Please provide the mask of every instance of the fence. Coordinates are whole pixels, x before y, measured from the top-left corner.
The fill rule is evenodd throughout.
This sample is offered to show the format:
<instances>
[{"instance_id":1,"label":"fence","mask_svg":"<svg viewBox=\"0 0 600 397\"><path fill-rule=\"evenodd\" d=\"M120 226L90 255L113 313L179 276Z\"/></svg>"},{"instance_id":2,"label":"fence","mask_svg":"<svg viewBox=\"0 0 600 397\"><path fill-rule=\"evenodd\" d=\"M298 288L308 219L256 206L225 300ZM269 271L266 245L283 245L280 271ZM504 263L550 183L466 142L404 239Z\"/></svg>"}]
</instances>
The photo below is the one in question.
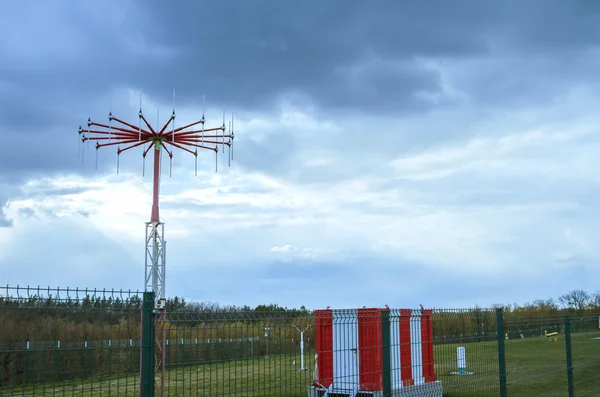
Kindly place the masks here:
<instances>
[{"instance_id":1,"label":"fence","mask_svg":"<svg viewBox=\"0 0 600 397\"><path fill-rule=\"evenodd\" d=\"M485 309L414 311L390 310L360 311L337 311L336 317L327 324L319 312L293 312L167 313L164 387L166 396L321 396L326 394L324 383L351 396L358 389L357 395L399 395L427 382L441 384L444 397L475 396L596 396L600 385L600 332L598 315L528 317ZM7 288L0 295L0 396L66 395L95 396L109 395L130 396L148 395L155 380L154 312L152 295L132 291L48 289ZM366 389L372 390L370 394L359 392Z\"/></svg>"}]
</instances>

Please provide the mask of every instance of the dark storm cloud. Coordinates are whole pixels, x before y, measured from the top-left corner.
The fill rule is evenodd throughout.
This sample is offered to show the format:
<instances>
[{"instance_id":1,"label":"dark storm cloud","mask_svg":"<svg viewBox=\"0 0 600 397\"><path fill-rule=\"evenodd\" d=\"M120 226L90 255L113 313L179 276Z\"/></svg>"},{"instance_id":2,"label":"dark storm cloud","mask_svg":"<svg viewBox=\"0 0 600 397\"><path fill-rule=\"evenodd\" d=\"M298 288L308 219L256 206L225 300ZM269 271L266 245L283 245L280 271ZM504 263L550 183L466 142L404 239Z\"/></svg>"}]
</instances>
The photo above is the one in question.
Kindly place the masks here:
<instances>
[{"instance_id":1,"label":"dark storm cloud","mask_svg":"<svg viewBox=\"0 0 600 397\"><path fill-rule=\"evenodd\" d=\"M16 181L35 173L75 170L88 173L93 167L81 168L77 156L76 130L91 111L95 118L104 117L115 89L132 88L154 96L155 100L170 103L171 89L177 89L177 102L198 106L204 93L210 105L249 112L269 112L283 94L323 111L342 110L359 117L365 113L383 112L394 115L426 110L434 106L419 95L440 93L441 81L437 71L423 67L423 60L477 60L475 74L468 68L460 79L464 90L480 103L510 101L526 93L529 99L551 98L552 87L565 87L575 79L597 79L596 68L585 55L600 39L598 20L600 3L592 1L566 2L549 0L492 2L474 1L378 2L375 7L372 3L335 0L325 2L217 1L167 3L154 1L83 3L12 2L3 9L0 24L14 34L0 39L0 135L8 150L0 159L0 174L11 173ZM271 155L253 155L237 152L246 167L262 170L289 166L290 153L270 145ZM115 108L135 111L124 97L113 101ZM283 142L289 151L291 142Z\"/></svg>"},{"instance_id":2,"label":"dark storm cloud","mask_svg":"<svg viewBox=\"0 0 600 397\"><path fill-rule=\"evenodd\" d=\"M138 87L149 93L168 99L172 88L180 89L180 98L198 102L204 92L216 106L263 109L284 93L296 93L325 108L402 110L427 106L415 98L415 93L440 91L438 73L423 68L415 59L465 59L492 55L494 41L502 44L500 50L527 55L574 53L595 44L600 34L595 19L599 6L593 2L568 3L555 1L503 2L455 1L451 2L425 1L415 3L384 1L374 6L370 3L338 1L300 3L263 1L147 2L108 2L96 13L86 5L59 6L61 14L48 22L54 29L78 33L72 44L56 45L57 53L42 52L40 56L18 56L18 62L0 61L0 69L20 95L11 94L11 99L17 98L18 111L8 113L8 121L35 124L38 118L53 119L50 109L92 97L119 86ZM122 9L125 19L102 17L105 11ZM37 50L33 35L24 45L30 55ZM40 108L24 121L15 115ZM46 41L59 33L44 31ZM41 29L25 25L22 29L33 29L38 36ZM23 96L35 100L27 107Z\"/></svg>"},{"instance_id":3,"label":"dark storm cloud","mask_svg":"<svg viewBox=\"0 0 600 397\"><path fill-rule=\"evenodd\" d=\"M138 39L133 31L116 17L125 3L114 3L119 9L103 10L104 4L96 3L91 11L88 5L77 3L52 3L31 1L26 4L14 3L4 9L0 22L6 30L17 33L0 39L0 83L0 135L11 150L0 156L0 174L11 173L12 180L19 181L34 174L76 170L88 174L93 168L81 166L81 160L78 156L77 129L80 124L84 124L89 114L104 121L114 89L128 87L129 77L140 72L139 65L147 62L157 64L165 57L160 54L130 51L129 44ZM123 107L124 98L113 100L113 105Z\"/></svg>"},{"instance_id":4,"label":"dark storm cloud","mask_svg":"<svg viewBox=\"0 0 600 397\"><path fill-rule=\"evenodd\" d=\"M416 93L435 93L440 91L440 78L434 71L424 69L416 60L453 60L497 56L504 52L518 54L523 57L546 55L550 63L568 54L573 55L595 44L600 36L596 18L599 7L595 2L566 3L557 1L499 2L459 1L448 2L432 1L410 2L385 1L376 3L337 1L303 3L258 1L215 1L188 3L146 3L147 24L144 32L153 42L182 51L164 73L167 77L154 86L156 94L168 92L176 74L185 78L188 93L207 92L217 103L246 107L266 107L283 92L294 93L326 109L404 111L430 106L415 98ZM496 85L510 75L510 82L517 80L525 86L513 83L511 93L501 89L482 91L480 95L514 95L543 77L520 72L518 64L493 74L493 81ZM563 78L577 65L564 65ZM148 76L139 75L140 82Z\"/></svg>"},{"instance_id":5,"label":"dark storm cloud","mask_svg":"<svg viewBox=\"0 0 600 397\"><path fill-rule=\"evenodd\" d=\"M228 104L246 108L261 108L271 105L282 93L290 93L328 109L379 108L398 111L423 106L412 96L418 92L435 92L439 90L439 76L414 62L415 57L465 56L479 54L486 49L485 41L463 25L469 20L476 21L467 25L481 25L488 17L482 7L472 7L470 12L457 12L455 7L438 7L432 8L410 5L407 10L398 3L382 3L377 7L365 3L336 1L303 3L258 1L250 2L239 1L223 2L210 1L199 3L185 3L186 7L149 3L146 13L152 22L146 25L145 32L155 43L183 50L165 73L185 76L188 93L207 92L218 104ZM175 80L171 77L154 86L156 94L167 92ZM429 13L436 14L429 20L436 25L428 25L427 20Z\"/></svg>"}]
</instances>

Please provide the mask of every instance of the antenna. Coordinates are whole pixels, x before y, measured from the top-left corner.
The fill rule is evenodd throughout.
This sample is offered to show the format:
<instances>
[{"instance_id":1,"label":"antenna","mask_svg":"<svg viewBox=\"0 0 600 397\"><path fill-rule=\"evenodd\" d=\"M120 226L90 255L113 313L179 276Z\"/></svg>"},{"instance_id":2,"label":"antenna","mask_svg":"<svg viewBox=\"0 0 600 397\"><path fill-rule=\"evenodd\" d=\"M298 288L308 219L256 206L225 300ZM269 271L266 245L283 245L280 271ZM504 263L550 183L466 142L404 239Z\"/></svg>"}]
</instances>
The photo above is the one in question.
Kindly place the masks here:
<instances>
[{"instance_id":1,"label":"antenna","mask_svg":"<svg viewBox=\"0 0 600 397\"><path fill-rule=\"evenodd\" d=\"M175 89L173 89L173 109L171 117L172 123L172 142L176 141L175 140ZM170 154L166 148L165 149L169 154L169 163L170 161L169 168L169 177L171 177L172 173L172 164L173 154L171 151Z\"/></svg>"},{"instance_id":2,"label":"antenna","mask_svg":"<svg viewBox=\"0 0 600 397\"><path fill-rule=\"evenodd\" d=\"M84 151L82 146L84 141L85 135L81 126L80 124L78 132L79 133L78 144L78 158L81 154L82 162L83 164L83 153Z\"/></svg>"},{"instance_id":3,"label":"antenna","mask_svg":"<svg viewBox=\"0 0 600 397\"><path fill-rule=\"evenodd\" d=\"M108 134L109 139L108 141L110 144L111 140L111 134L112 126L111 128L112 118L112 99L111 99L109 107L109 136Z\"/></svg>"},{"instance_id":4,"label":"antenna","mask_svg":"<svg viewBox=\"0 0 600 397\"><path fill-rule=\"evenodd\" d=\"M146 156L149 151L153 146L154 145L149 145L145 151L144 150L142 154L143 158L143 173L145 170L145 160Z\"/></svg>"},{"instance_id":5,"label":"antenna","mask_svg":"<svg viewBox=\"0 0 600 397\"><path fill-rule=\"evenodd\" d=\"M221 152L223 153L224 152L225 136L225 108L223 111L223 116L222 133L222 145L224 146L221 146L222 150Z\"/></svg>"},{"instance_id":6,"label":"antenna","mask_svg":"<svg viewBox=\"0 0 600 397\"><path fill-rule=\"evenodd\" d=\"M139 115L138 113L139 118L138 133L138 141L141 141L141 124L143 115L142 110L142 94L140 91L140 102Z\"/></svg>"},{"instance_id":7,"label":"antenna","mask_svg":"<svg viewBox=\"0 0 600 397\"><path fill-rule=\"evenodd\" d=\"M232 112L232 116L230 130L229 150L229 165L233 159L233 149L234 129L234 115Z\"/></svg>"},{"instance_id":8,"label":"antenna","mask_svg":"<svg viewBox=\"0 0 600 397\"><path fill-rule=\"evenodd\" d=\"M159 218L159 195L162 151L169 155L170 163L169 175L172 176L172 159L174 150L179 149L189 153L195 157L195 175L197 175L197 161L199 149L215 151L215 172L218 171L218 145L232 146L233 134L225 134L225 121L221 127L205 128L204 97L202 116L201 120L179 127L175 127L175 108L167 122L160 128L159 123L159 111L157 110L157 127L152 126L145 117L142 111L142 96L140 92L140 108L138 114L138 127L113 115L112 108L109 114L109 124L95 122L88 117L87 128L79 127L78 132L82 143L96 141L96 150L110 146L117 146L117 174L120 170L120 154L139 146L143 149L142 156L143 166L142 173L145 177L145 159L149 152L153 151L153 199L150 220L146 225L145 291L154 291L157 302L157 319L155 327L163 330L156 333L159 357L156 371L161 371L161 395L164 395L165 351L165 326L166 322L165 297L166 242L164 238L164 225ZM173 123L169 132L169 123ZM175 90L172 95L175 99Z\"/></svg>"},{"instance_id":9,"label":"antenna","mask_svg":"<svg viewBox=\"0 0 600 397\"><path fill-rule=\"evenodd\" d=\"M89 140L87 145L86 146L85 141L82 141L82 149L83 151L88 150L89 150ZM90 121L90 112L88 112L88 124ZM83 158L82 156L82 160L83 162Z\"/></svg>"},{"instance_id":10,"label":"antenna","mask_svg":"<svg viewBox=\"0 0 600 397\"><path fill-rule=\"evenodd\" d=\"M136 126L114 115L111 110L109 114L109 125L93 121L88 116L87 128L79 127L78 131L82 143L96 141L96 150L109 146L117 146L117 171L120 172L120 154L127 151L140 146L144 149L142 154L143 162L143 172L145 176L145 159L150 150L154 148L154 194L151 221L160 223L158 207L158 202L160 163L160 153L164 150L172 161L174 149L179 149L189 153L195 157L197 175L197 160L199 149L211 150L217 153L219 145L231 146L233 141L233 134L226 134L224 121L221 127L205 128L204 109L200 120L180 127L171 126L171 131L167 131L169 124L175 122L175 109L167 122L160 128L152 126L145 117L142 110L142 94L140 93L139 125ZM164 291L156 291L158 297L164 296ZM157 122L161 121L159 109L157 109ZM218 160L215 168L218 172ZM197 136L201 131L202 137ZM172 166L169 174L172 175ZM227 142L223 138L228 138ZM203 96L203 105L205 100ZM201 125L201 129L197 128Z\"/></svg>"},{"instance_id":11,"label":"antenna","mask_svg":"<svg viewBox=\"0 0 600 397\"><path fill-rule=\"evenodd\" d=\"M205 125L205 123L204 114L201 120L202 124L202 131L201 144L204 144Z\"/></svg>"},{"instance_id":12,"label":"antenna","mask_svg":"<svg viewBox=\"0 0 600 397\"><path fill-rule=\"evenodd\" d=\"M172 127L172 141L174 141L174 137L175 121L175 89L173 89L173 107L172 116L171 116L173 120Z\"/></svg>"}]
</instances>

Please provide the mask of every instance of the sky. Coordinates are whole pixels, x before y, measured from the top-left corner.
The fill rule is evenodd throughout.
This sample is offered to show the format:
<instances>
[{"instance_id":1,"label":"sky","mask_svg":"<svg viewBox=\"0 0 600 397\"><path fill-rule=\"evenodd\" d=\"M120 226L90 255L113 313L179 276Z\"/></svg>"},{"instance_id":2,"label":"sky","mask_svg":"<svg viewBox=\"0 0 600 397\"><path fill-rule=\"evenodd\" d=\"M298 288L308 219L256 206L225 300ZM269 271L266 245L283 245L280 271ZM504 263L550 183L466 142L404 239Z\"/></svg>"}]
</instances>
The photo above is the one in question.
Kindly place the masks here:
<instances>
[{"instance_id":1,"label":"sky","mask_svg":"<svg viewBox=\"0 0 600 397\"><path fill-rule=\"evenodd\" d=\"M556 297L573 289L600 290L600 249L596 243L600 230L600 73L600 2L590 0L422 1L215 1L106 0L101 2L1 0L0 26L11 34L0 35L0 135L4 148L0 161L0 285L144 289L144 232L150 213L152 185L149 160L143 165L140 149L121 154L118 175L116 149L82 145L76 130L88 120L107 122L109 113L136 124L140 101L149 121L163 123L175 107L177 127L200 119L204 110L208 126L221 126L223 111L235 115L234 157L229 167L226 152L217 156L207 151L199 155L197 176L192 155L175 151L170 177L167 158L162 163L160 207L167 245L166 296L231 305L276 304L310 309L372 306L460 308L518 303Z\"/></svg>"}]
</instances>

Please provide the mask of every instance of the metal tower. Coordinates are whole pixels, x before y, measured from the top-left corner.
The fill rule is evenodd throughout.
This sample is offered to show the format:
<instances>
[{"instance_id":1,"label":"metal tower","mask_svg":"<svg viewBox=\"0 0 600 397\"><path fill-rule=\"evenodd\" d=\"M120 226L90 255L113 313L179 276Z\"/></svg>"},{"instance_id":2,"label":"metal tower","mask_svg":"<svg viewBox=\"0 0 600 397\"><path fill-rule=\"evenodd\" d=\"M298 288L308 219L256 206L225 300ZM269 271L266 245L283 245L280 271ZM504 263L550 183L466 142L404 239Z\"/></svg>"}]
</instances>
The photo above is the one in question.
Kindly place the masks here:
<instances>
[{"instance_id":1,"label":"metal tower","mask_svg":"<svg viewBox=\"0 0 600 397\"><path fill-rule=\"evenodd\" d=\"M166 241L164 237L164 223L161 222L159 214L159 203L161 164L162 153L166 152L170 159L169 175L171 175L173 152L177 148L195 156L195 171L197 175L197 165L198 149L215 151L215 172L217 171L219 147L228 147L228 162L229 166L233 156L234 123L233 116L229 124L229 132L226 132L225 113L223 115L223 124L219 127L205 128L204 109L200 120L175 129L175 115L174 104L171 116L160 129L157 121L156 129L148 122L142 111L142 103L140 95L139 123L137 127L116 117L109 111L108 124L94 122L88 117L87 129L79 127L80 142L96 141L96 167L98 148L117 145L117 174L119 170L119 159L121 153L141 146L145 174L145 158L152 149L153 163L153 196L150 221L146 222L145 245L145 291L152 291L155 295L155 319L157 356L155 374L159 372L161 381L160 388L160 396L164 396L165 376L166 323L167 319L165 286L166 282Z\"/></svg>"}]
</instances>

